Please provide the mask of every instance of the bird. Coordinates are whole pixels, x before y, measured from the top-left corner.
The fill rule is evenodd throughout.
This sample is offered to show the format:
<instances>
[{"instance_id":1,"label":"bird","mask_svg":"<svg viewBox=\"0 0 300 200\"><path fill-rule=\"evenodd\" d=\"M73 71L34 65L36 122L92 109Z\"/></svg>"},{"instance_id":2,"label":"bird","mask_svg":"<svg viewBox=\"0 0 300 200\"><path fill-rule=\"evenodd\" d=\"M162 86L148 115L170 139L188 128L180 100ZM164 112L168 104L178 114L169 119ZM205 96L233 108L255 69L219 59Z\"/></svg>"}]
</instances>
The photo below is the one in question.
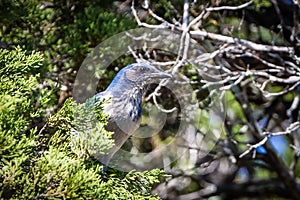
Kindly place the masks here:
<instances>
[{"instance_id":1,"label":"bird","mask_svg":"<svg viewBox=\"0 0 300 200\"><path fill-rule=\"evenodd\" d=\"M106 90L95 95L86 102L89 107L98 105L105 100L103 107L103 111L108 117L108 122L105 129L113 132L114 146L110 148L106 154L100 157L101 163L107 168L111 159L114 155L122 146L126 141L135 131L140 125L142 113L142 99L147 87L156 80L171 78L171 75L157 69L151 65L144 63L133 63L121 69L117 74L109 85Z\"/></svg>"}]
</instances>

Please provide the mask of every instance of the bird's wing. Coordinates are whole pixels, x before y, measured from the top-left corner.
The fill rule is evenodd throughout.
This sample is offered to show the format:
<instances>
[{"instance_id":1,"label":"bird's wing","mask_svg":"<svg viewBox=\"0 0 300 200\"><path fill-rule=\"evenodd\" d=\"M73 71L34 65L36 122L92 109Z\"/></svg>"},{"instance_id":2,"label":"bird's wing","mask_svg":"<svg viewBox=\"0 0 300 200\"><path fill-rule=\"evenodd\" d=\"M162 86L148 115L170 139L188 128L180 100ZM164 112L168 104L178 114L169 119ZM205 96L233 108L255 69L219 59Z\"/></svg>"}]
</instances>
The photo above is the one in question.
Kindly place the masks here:
<instances>
[{"instance_id":1,"label":"bird's wing","mask_svg":"<svg viewBox=\"0 0 300 200\"><path fill-rule=\"evenodd\" d=\"M105 91L102 92L97 94L90 98L85 102L85 106L86 108L90 108L94 106L99 106L101 102L106 101L108 101L111 97L110 93Z\"/></svg>"}]
</instances>

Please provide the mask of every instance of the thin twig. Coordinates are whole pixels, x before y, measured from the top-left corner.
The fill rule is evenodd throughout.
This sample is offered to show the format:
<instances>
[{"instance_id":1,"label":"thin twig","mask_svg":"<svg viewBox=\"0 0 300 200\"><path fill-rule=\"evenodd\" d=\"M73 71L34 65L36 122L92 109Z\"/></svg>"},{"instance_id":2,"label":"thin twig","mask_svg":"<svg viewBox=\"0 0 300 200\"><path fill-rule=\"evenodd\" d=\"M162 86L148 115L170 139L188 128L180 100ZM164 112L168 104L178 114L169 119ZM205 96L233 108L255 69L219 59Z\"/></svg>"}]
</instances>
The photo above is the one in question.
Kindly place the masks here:
<instances>
[{"instance_id":1,"label":"thin twig","mask_svg":"<svg viewBox=\"0 0 300 200\"><path fill-rule=\"evenodd\" d=\"M261 146L265 144L271 136L276 136L290 134L294 131L295 131L300 128L300 122L297 122L290 124L290 126L284 131L272 133L270 132L263 132L263 136L264 134L265 136L262 140L257 143L253 145L249 145L249 148L243 153L239 156L239 158L243 158L243 157L251 152L251 151L256 149Z\"/></svg>"},{"instance_id":2,"label":"thin twig","mask_svg":"<svg viewBox=\"0 0 300 200\"><path fill-rule=\"evenodd\" d=\"M237 10L242 9L247 7L253 3L253 0L252 0L248 2L240 5L238 6L228 6L214 7L206 8L206 10L212 12L210 11L214 11L229 10Z\"/></svg>"}]
</instances>

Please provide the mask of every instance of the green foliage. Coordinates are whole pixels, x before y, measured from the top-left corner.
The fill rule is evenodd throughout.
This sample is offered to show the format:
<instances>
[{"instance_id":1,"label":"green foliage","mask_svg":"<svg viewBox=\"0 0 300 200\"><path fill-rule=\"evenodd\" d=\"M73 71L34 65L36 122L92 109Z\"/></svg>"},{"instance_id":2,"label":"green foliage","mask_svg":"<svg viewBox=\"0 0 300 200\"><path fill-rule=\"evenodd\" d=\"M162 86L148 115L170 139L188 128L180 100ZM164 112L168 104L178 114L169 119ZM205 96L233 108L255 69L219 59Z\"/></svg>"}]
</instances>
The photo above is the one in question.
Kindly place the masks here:
<instances>
[{"instance_id":1,"label":"green foliage","mask_svg":"<svg viewBox=\"0 0 300 200\"><path fill-rule=\"evenodd\" d=\"M28 118L37 114L34 109L35 105L35 99L31 98L36 91L38 90L37 85L37 77L31 75L33 74L37 74L37 70L41 67L41 63L42 61L38 54L33 53L26 58L26 54L19 49L10 52L4 49L0 53L0 74L1 78L0 89L1 94L0 99L1 104L0 125L1 130L5 129L11 132L16 133L17 130L21 130L24 131L30 122Z\"/></svg>"},{"instance_id":2,"label":"green foliage","mask_svg":"<svg viewBox=\"0 0 300 200\"><path fill-rule=\"evenodd\" d=\"M55 98L52 90L45 87L40 83L41 79L41 73L46 69L43 65L43 59L39 53L33 51L32 53L27 53L19 48L19 47L12 51L4 50L0 50L0 76L1 80L0 85L0 111L1 109L0 118L1 119L0 126L0 132L5 130L10 133L19 134L19 132L26 132L28 127L31 123L32 119L37 119L43 117L46 112L46 108L53 105Z\"/></svg>"},{"instance_id":3,"label":"green foliage","mask_svg":"<svg viewBox=\"0 0 300 200\"><path fill-rule=\"evenodd\" d=\"M254 3L256 11L260 11L262 7L263 8L270 7L272 5L270 1L266 0L254 0Z\"/></svg>"},{"instance_id":4,"label":"green foliage","mask_svg":"<svg viewBox=\"0 0 300 200\"><path fill-rule=\"evenodd\" d=\"M113 12L114 8L111 1L80 1L76 0L39 2L41 1L20 1L16 2L11 0L6 0L0 3L1 15L0 26L0 46L7 48L17 45L21 45L24 49L33 50L38 50L44 53L45 62L51 70L51 75L56 76L63 72L64 82L74 80L74 72L78 69L88 52L104 40L120 32L136 27L136 23L120 14Z\"/></svg>"},{"instance_id":5,"label":"green foliage","mask_svg":"<svg viewBox=\"0 0 300 200\"><path fill-rule=\"evenodd\" d=\"M50 147L49 151L36 162L32 170L33 175L35 171L39 173L32 177L35 185L28 186L27 190L31 190L30 198L34 197L34 195L38 195L36 197L42 198L46 197L67 198L75 198L84 197L89 198L93 197L98 196L99 188L101 180L99 175L101 168L99 165L92 167L87 168L83 162L79 160L74 158L70 153L65 152L60 149L52 148ZM28 199L27 193L23 197ZM39 191L36 194L35 191Z\"/></svg>"},{"instance_id":6,"label":"green foliage","mask_svg":"<svg viewBox=\"0 0 300 200\"><path fill-rule=\"evenodd\" d=\"M147 194L152 187L155 183L159 183L160 178L166 177L162 170L156 169L151 171L137 172L132 171L127 174L124 178L120 179L112 176L110 180L103 184L103 193L100 199L137 199L149 199L153 200L155 199L159 199L159 197L155 195L151 195Z\"/></svg>"},{"instance_id":7,"label":"green foliage","mask_svg":"<svg viewBox=\"0 0 300 200\"><path fill-rule=\"evenodd\" d=\"M176 1L176 3L170 1L164 0L158 0L160 1L156 1L154 5L154 9L160 11L162 15L163 18L168 19L172 18L173 17L178 15L178 11L175 9L181 9L183 2L181 1Z\"/></svg>"},{"instance_id":8,"label":"green foliage","mask_svg":"<svg viewBox=\"0 0 300 200\"><path fill-rule=\"evenodd\" d=\"M102 109L102 104L91 106L87 106L87 104L77 104L70 99L67 99L62 109L54 116L49 119L49 126L55 129L57 127L55 134L62 138L63 145L67 141L70 143L71 147L70 151L72 151L80 158L88 159L91 156L96 156L99 154L104 154L112 147L114 143L112 137L112 132L105 131L107 116L103 114ZM54 136L55 140L50 139L50 144L57 145L57 140ZM71 133L71 137L64 136L66 132ZM87 101L89 102L93 100Z\"/></svg>"},{"instance_id":9,"label":"green foliage","mask_svg":"<svg viewBox=\"0 0 300 200\"><path fill-rule=\"evenodd\" d=\"M5 50L1 50L0 55L0 76L1 80L0 87L0 156L1 160L0 164L1 184L2 188L0 195L4 197L22 188L20 185L25 184L27 180L23 177L29 170L31 160L34 156L34 152L36 148L35 134L37 129L34 127L29 130L29 125L31 124L32 120L44 114L44 106L41 105L41 102L49 102L48 106L51 106L51 99L52 97L47 89L39 87L39 81L40 76L39 72L43 70L43 59L39 53L33 52L28 54L19 48L11 51Z\"/></svg>"},{"instance_id":10,"label":"green foliage","mask_svg":"<svg viewBox=\"0 0 300 200\"><path fill-rule=\"evenodd\" d=\"M4 50L0 51L0 75L1 79L0 98L0 199L75 199L79 198L90 199L115 199L120 197L124 199L159 199L154 195L150 194L151 188L165 176L162 170L153 170L149 172L131 172L126 174L111 170L107 183L102 180L101 176L102 164L90 157L95 153L92 151L102 152L110 148L113 143L111 132L105 131L106 117L102 112L101 104L88 109L86 105L77 104L70 99L66 101L62 108L47 121L43 128L38 131L37 127L31 126L32 120L45 114L45 109L53 102L53 97L47 89L41 87L39 82L44 68L42 56L36 52L28 53L18 48L12 51Z\"/></svg>"}]
</instances>

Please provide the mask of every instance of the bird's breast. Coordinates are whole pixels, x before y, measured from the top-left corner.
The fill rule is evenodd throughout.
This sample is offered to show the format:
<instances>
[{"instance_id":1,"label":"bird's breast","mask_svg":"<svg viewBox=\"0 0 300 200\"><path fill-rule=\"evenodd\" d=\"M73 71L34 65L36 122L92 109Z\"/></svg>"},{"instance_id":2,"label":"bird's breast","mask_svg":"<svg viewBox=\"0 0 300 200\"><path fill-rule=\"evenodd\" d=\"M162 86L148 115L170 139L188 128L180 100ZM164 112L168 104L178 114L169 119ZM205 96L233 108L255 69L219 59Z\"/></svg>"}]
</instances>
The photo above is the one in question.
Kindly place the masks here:
<instances>
[{"instance_id":1,"label":"bird's breast","mask_svg":"<svg viewBox=\"0 0 300 200\"><path fill-rule=\"evenodd\" d=\"M105 113L109 116L109 124L115 124L112 126L108 125L109 128L110 126L111 131L117 132L121 130L123 132L129 135L133 134L133 133L139 126L140 125L142 109L141 104L142 97L136 97L132 98L112 98L112 99L111 103L105 104L103 108Z\"/></svg>"}]
</instances>

